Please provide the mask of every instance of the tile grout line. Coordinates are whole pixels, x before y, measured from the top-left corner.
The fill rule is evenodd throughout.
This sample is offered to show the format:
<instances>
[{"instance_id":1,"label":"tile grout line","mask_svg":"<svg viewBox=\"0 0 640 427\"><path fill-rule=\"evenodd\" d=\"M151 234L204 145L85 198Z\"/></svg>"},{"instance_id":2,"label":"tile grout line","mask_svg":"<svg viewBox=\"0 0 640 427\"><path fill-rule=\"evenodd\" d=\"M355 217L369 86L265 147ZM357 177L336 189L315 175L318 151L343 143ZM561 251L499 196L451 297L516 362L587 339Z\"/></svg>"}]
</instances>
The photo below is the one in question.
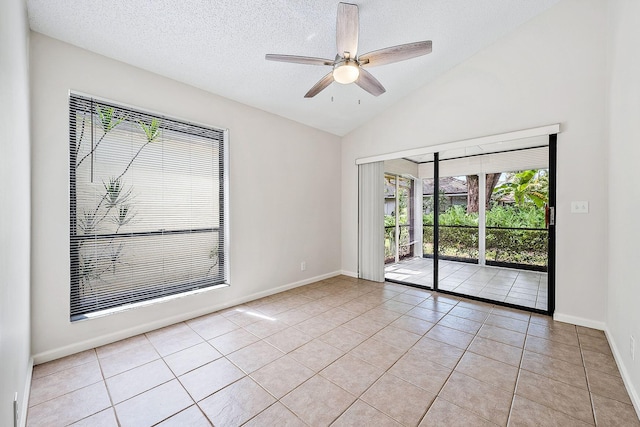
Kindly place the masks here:
<instances>
[{"instance_id":1,"label":"tile grout line","mask_svg":"<svg viewBox=\"0 0 640 427\"><path fill-rule=\"evenodd\" d=\"M509 424L513 411L515 401L517 394L518 386L521 374L523 370L522 366L525 354L525 350L529 329L532 323L531 321L531 317L530 315L527 327L527 331L525 334L525 340L523 343L522 352L518 368L518 373L516 377L516 382L515 382L511 404L507 420L507 427Z\"/></svg>"},{"instance_id":2,"label":"tile grout line","mask_svg":"<svg viewBox=\"0 0 640 427\"><path fill-rule=\"evenodd\" d=\"M446 379L443 383L436 395L436 398L440 397L444 400L459 407L456 403L450 402L446 399L440 396L442 391L455 371L455 370L466 353L468 351L469 347L477 335L482 326L478 330L474 335L474 339L465 347L464 351L453 367L452 367L450 372ZM439 323L445 316L450 314L453 309L458 306L458 305L461 300L458 300L446 314L434 324L434 327L439 324ZM420 420L421 423L424 419L424 418L431 408L435 401L434 399L424 413ZM484 320L481 325L486 324L486 321L493 310L494 306L492 304L491 310ZM471 412L483 419L487 421L492 422L479 414L472 411ZM426 332L423 336L426 336ZM471 320L470 318L466 320ZM456 316L452 314L451 315Z\"/></svg>"},{"instance_id":3,"label":"tile grout line","mask_svg":"<svg viewBox=\"0 0 640 427\"><path fill-rule=\"evenodd\" d=\"M469 343L460 357L452 368L446 379L442 384L439 390L436 394L436 398L441 397L440 395L442 391L448 382L456 368L462 359L468 348L470 344ZM453 308L457 307L460 301L459 299L447 312L447 313L434 324L434 327L439 324L440 321L453 310ZM420 423L424 420L424 418L435 401L435 398L429 406L421 418ZM423 336L426 336L426 332ZM445 400L447 399L442 398ZM475 334L474 337L475 339ZM452 403L454 402L449 402Z\"/></svg>"},{"instance_id":4,"label":"tile grout line","mask_svg":"<svg viewBox=\"0 0 640 427\"><path fill-rule=\"evenodd\" d=\"M531 372L535 374L543 377L550 380L557 381L565 385L577 388L579 388L571 384L564 381L553 378L549 376L537 373L523 368L519 368L519 372L518 379L519 379L521 371ZM572 419L582 421L577 418L571 414L568 414L564 412L549 406L547 404L534 401L536 403L552 410L560 412ZM526 350L533 353L547 357L554 360L558 360L564 362L577 366L576 364L569 362L541 353L531 350ZM592 403L592 395L589 388L588 382L585 371L585 380L587 383L587 390L590 396L590 402ZM585 370L584 361L582 355L582 349L579 343L578 347L581 354L581 358L583 362L582 366ZM541 324L538 324L534 322L530 322L530 324L537 325L550 329L549 327ZM595 424L595 412L594 408L592 404L592 416L594 419L594 426ZM552 342L556 342L553 340L547 340L546 338L542 338L535 335L530 335L536 338L543 339ZM578 334L576 329L576 336L579 342ZM524 357L524 347L523 349L523 359ZM514 390L514 399L516 394ZM529 336L528 332L526 336ZM575 327L575 325L571 325Z\"/></svg>"},{"instance_id":5,"label":"tile grout line","mask_svg":"<svg viewBox=\"0 0 640 427\"><path fill-rule=\"evenodd\" d=\"M100 369L100 375L102 379L92 383L86 384L81 387L74 389L47 399L34 405L28 405L26 418L28 421L29 415L29 411L33 408L46 403L70 394L77 391L87 388L100 383L100 382L104 382L104 378L95 349L90 349L96 357L95 360L91 360L64 368L50 373L34 379L33 376L31 382L30 387L32 387L33 381L48 377L65 371L77 368L82 366L87 365L95 361L98 363L98 369ZM96 414L94 413L72 422L76 422ZM102 411L98 411L97 413Z\"/></svg>"},{"instance_id":6,"label":"tile grout line","mask_svg":"<svg viewBox=\"0 0 640 427\"><path fill-rule=\"evenodd\" d=\"M576 334L580 351L580 354L582 363L582 367L584 371L585 376L585 380L587 384L587 390L589 394L589 399L591 406L591 413L594 425L597 425L596 416L595 405L594 401L593 396L594 395L591 390L591 384L588 376L587 371L582 345L579 334L576 327L574 326L576 330Z\"/></svg>"},{"instance_id":7,"label":"tile grout line","mask_svg":"<svg viewBox=\"0 0 640 427\"><path fill-rule=\"evenodd\" d=\"M113 399L109 390L106 386L106 378L104 377L104 373L102 369L102 365L101 367L99 360L96 353L96 359L98 359L98 362L101 370L101 374L103 379L103 381L105 384L105 388L107 388L108 395L110 399L112 409L113 408L115 408L115 406L113 402ZM163 363L167 364L166 363L164 360L164 356L160 356L160 360L163 360ZM268 336L264 338L260 338L260 340L267 342L264 340L269 337ZM340 323L342 324L338 325L332 329L332 330L344 324L345 323ZM177 379L174 372L173 377L174 375L174 379ZM245 376L250 376L250 374L246 373ZM234 382L227 385L227 386L232 384L238 381L234 381ZM158 387L158 385L157 385L153 387L152 388L152 389ZM147 364L152 362L148 362L148 363L141 365L142 366L146 365ZM385 328L389 326L390 324L390 323L386 325ZM132 398L136 396L133 396L128 399L125 400L128 400ZM200 335L200 336L203 340L205 338ZM123 373L126 372L130 371L128 369L127 371L123 371ZM323 313L319 313L317 316L321 315ZM407 353L409 351L407 350L403 355ZM327 310L324 312L331 310L331 308ZM186 347L189 348L194 347L192 346L188 346L190 347ZM390 369L390 368L385 371L385 373ZM196 344L193 346L201 344L199 343L197 344ZM391 299L387 299L388 302ZM368 338L373 338L373 336L372 336ZM153 342L151 342L151 343L153 347ZM402 294L403 293L399 293L398 295ZM320 337L315 337L317 338L313 338L316 339ZM229 360L230 363L234 363L232 362ZM197 335L197 332L195 330L193 331L196 332ZM222 356L225 357L226 359L226 356ZM424 336L424 335L425 334L421 335ZM268 341L267 344L269 344ZM402 357L401 355L400 359ZM185 325L188 326L190 325ZM95 353L95 348L94 351ZM282 357L285 355L281 356ZM136 368L131 368L134 369ZM429 299L428 297L427 299ZM393 323L392 321L391 323ZM190 329L192 329L191 327ZM269 336L271 336L270 334ZM180 351L182 351L181 349ZM171 354L173 354L172 352ZM160 385L162 385L161 383ZM457 303L456 304L457 306ZM147 338L148 340L148 337ZM155 346L154 347L155 349Z\"/></svg>"},{"instance_id":8,"label":"tile grout line","mask_svg":"<svg viewBox=\"0 0 640 427\"><path fill-rule=\"evenodd\" d=\"M360 396L355 396L355 400L343 411L334 418L329 424L330 425L332 424L338 419L356 403L364 393L384 375L384 372L379 378L360 394ZM323 370L316 372L314 370L314 375L309 378L287 393L281 398L276 400L279 402L284 406L289 409L293 414L297 416L293 410L293 409L288 407L284 402L281 402L281 399L293 392L309 381L316 375L322 375L319 373ZM323 334L318 337L315 337L311 340L315 339L319 339L319 338L327 333L328 333L349 322L347 321L348 322L344 322L336 326L330 330ZM352 320L359 317L363 315L369 311L373 310L373 309L379 307L377 306L376 306L371 309L359 314L357 313L353 313L358 315L352 319L350 320ZM347 303L348 302L355 300L355 299L360 297L364 295L360 295L360 296L354 298L334 308L337 308ZM333 384L338 387L342 389L339 385L334 383L334 382L327 378L323 377L325 379ZM340 358L336 359L336 361L339 360L345 356L349 352L345 352ZM373 335L370 335L366 340L362 342L365 342L370 339L372 339ZM327 343L324 343L334 348L336 348ZM350 392L345 390L345 391L353 396ZM317 316L321 315L323 313L319 313ZM389 326L389 324L388 323L385 327ZM333 362L331 362L330 365L333 363L335 363L335 361ZM330 310L326 310L324 313ZM292 327L295 327L295 325L292 325ZM258 415L260 414L256 414L256 418ZM303 346L299 346L298 348L302 347ZM354 355L353 357L357 357L356 358L358 357ZM365 361L364 361L362 362L369 363ZM341 351L343 350L339 349L337 349ZM304 423L304 422L302 419L301 421ZM391 299L387 299L387 301L389 300ZM295 348L294 350L291 351L295 351ZM299 416L298 419L300 419ZM357 332L359 331L354 331Z\"/></svg>"},{"instance_id":9,"label":"tile grout line","mask_svg":"<svg viewBox=\"0 0 640 427\"><path fill-rule=\"evenodd\" d=\"M352 393L346 390L345 391L356 398L355 399L344 411L337 415L335 419L332 420L330 424L334 423L337 419L338 419L354 405L360 398L363 395L372 387L398 362L413 346L412 346L400 356L399 356L397 360L388 368L370 385L358 396L353 395ZM321 371L315 372L315 374L293 389L288 392L284 397L289 394L291 393L309 381L316 375L320 375L325 379L336 386L344 390L344 389L329 379L321 375ZM368 312L380 307L384 302L382 304L378 304L378 305L362 313L358 314L358 316L357 316L350 320L352 320L363 315ZM375 340L376 341L384 343L383 341L376 340L376 339L372 337L377 333L377 332L370 336L361 343L359 345L371 339ZM379 409L375 408L373 409L375 409L389 417L397 422L398 421L389 414L387 414ZM325 333L328 333L334 330L348 322L348 321L340 324ZM391 300L395 297L402 294L403 294L407 291L403 292L400 292L396 295L394 297L388 298L384 301L386 302ZM363 294L338 306L337 306L333 308L338 308L342 305L346 304L346 303L367 294ZM350 352L346 352L335 361L334 361L329 364L328 366L347 355ZM365 363L370 364L372 363L362 359L355 355L351 355L354 357L360 360ZM280 399L277 399L278 403L279 402L291 410L285 403L280 401ZM385 328L390 326L393 321L391 322L386 324L381 330ZM422 415L421 420L424 415L425 415L429 408L426 408L425 414ZM399 313L401 314L398 318L403 317L401 316L406 315L406 313L403 314ZM429 296L429 297L425 299L425 301L432 297L432 295ZM312 339L318 339L321 337L316 337ZM321 315L323 313L319 313L317 316ZM426 333L421 336L422 339ZM324 343L331 346L332 347L334 347L327 343ZM364 402L366 404L370 406L368 403ZM414 305L414 308L418 306ZM325 312L330 310L332 309L330 309L325 311ZM257 417L260 414L256 414ZM343 350L337 349L341 351ZM322 369L324 370L326 367ZM346 327L349 329L351 328ZM324 335L323 333L321 336ZM389 310L392 311L394 310ZM356 314L358 313L353 313ZM357 332L359 331L354 331ZM374 366L376 365L371 365ZM389 374L392 375L394 374Z\"/></svg>"},{"instance_id":10,"label":"tile grout line","mask_svg":"<svg viewBox=\"0 0 640 427\"><path fill-rule=\"evenodd\" d=\"M251 377L251 374L245 372L245 377L248 377L264 390L266 392L276 400L275 402L274 402L266 408L261 411L245 422L243 424L248 423L251 419L255 418L270 407L276 404L276 403L280 403L282 405L290 411L300 420L305 424L303 420L294 412L292 408L289 408L285 403L280 400L308 382L317 375L321 375L320 374L321 371L316 372L316 371L303 364L301 365L307 367L305 368L311 369L314 373L313 375L298 385L293 389L288 392L283 396L279 399L266 389L261 384ZM283 352L284 354L276 359L277 360L278 360L286 356L290 353L312 341L321 338L319 337L334 330L348 322L348 321L339 324L333 327L333 328L317 337L313 337L311 334L312 338L312 339L306 343L301 345L290 351L286 353ZM287 327L294 327L298 324L310 319L317 317L335 308L339 308L340 306L345 304L371 292L368 292L362 295L359 295L337 306L328 308L328 309L313 316L301 322L299 322L295 325L290 325ZM333 420L330 422L332 423L336 421L345 412L354 404L352 403ZM273 345L266 341L266 337L267 338L278 333L279 332L275 332L275 333L266 336L262 338L258 337L260 341L262 341L268 344L273 346ZM322 377L333 384L338 387L342 389L343 388L333 382L329 379ZM335 347L330 344L326 343L322 342L328 345L342 352L342 350ZM340 356L337 360L345 356L348 352L346 352ZM354 319L362 315L370 310L367 310L366 312L359 314ZM357 396L355 396L356 398L354 402L355 403L360 398ZM308 303L309 304L320 299L325 298L323 297ZM298 309L299 307L300 306L289 309L291 310ZM232 384L228 384L227 386L223 387L223 389L227 387ZM345 391L353 396L351 393L345 390ZM379 306L375 306L375 307L371 309L372 310ZM255 308L259 310L259 306ZM290 311L286 309L283 313L287 311ZM268 363L273 363L275 360L270 362ZM367 338L371 340L372 337ZM301 330L297 328L296 329L300 331ZM334 361L330 363L334 363L336 361ZM242 368L238 367L238 368L242 370ZM233 362L229 360L230 361L233 365ZM302 331L301 332L305 333L306 332ZM278 348L276 347L274 345L274 348ZM295 358L293 359L297 361ZM236 365L234 364L234 366L238 366ZM260 369L260 368L256 370L256 371ZM360 394L364 394L364 392ZM236 382L239 381L238 379ZM388 298L387 301L389 300Z\"/></svg>"},{"instance_id":11,"label":"tile grout line","mask_svg":"<svg viewBox=\"0 0 640 427\"><path fill-rule=\"evenodd\" d=\"M394 322L403 317L410 317L428 323L432 322L407 314L412 309L418 307L422 304L430 299L437 302L433 290L426 290L430 295L418 304L410 303L394 299L401 295L412 295L406 292L414 288L409 288L401 292L397 292L393 289L388 289L396 295L390 296L385 295L384 283L382 287L377 287L370 291L366 292L358 292L356 296L351 296L354 294L349 294L349 299L341 302L339 305L333 305L333 302L329 304L320 312L304 320L291 325L287 323L285 328L264 337L257 336L246 329L245 327L230 320L237 328L219 335L207 340L190 325L185 322L179 322L178 324L183 323L203 341L185 347L164 356L158 354L159 358L126 370L115 375L119 375L128 372L141 366L144 366L161 359L164 365L169 366L164 358L204 343L206 343L217 351L216 348L210 341L221 336L240 330L257 337L257 342L262 342L277 349L283 354L268 363L272 363L288 355L297 349L305 345L309 342L316 340L320 340L325 344L333 348L337 348L342 354L336 359L323 368L317 371L313 370L313 375L297 386L293 389L288 391L283 397L286 396L309 381L316 376L320 376L336 386L344 390L344 389L330 379L321 375L321 371L325 369L332 364L342 359L353 350L345 351L319 339L326 334L336 330L337 328L344 327L352 331L359 332L343 325L355 319L360 318L366 314L375 310L384 309L399 316L390 322L384 321L384 326L379 330L370 335L367 334L367 338L358 345L372 339L375 341L391 345L379 338L373 337L380 331L390 327ZM387 374L394 376L390 371L395 365L413 349L417 342L424 338L436 326L451 328L440 323L445 317L449 316L470 321L477 322L473 319L463 317L458 314L450 313L454 308L459 307L469 310L487 313L483 321L479 322L480 326L473 336L470 342L463 349L456 347L462 350L462 353L452 368L440 387L434 398L425 409L420 418L420 422L423 420L433 405L436 399L441 398L449 403L449 401L441 397L440 395L464 356L468 353L477 354L469 349L474 340L478 337L481 329L486 325L497 328L503 329L510 332L521 333L517 330L514 330L503 326L493 325L487 322L492 315L503 317L506 319L522 320L518 318L505 316L500 313L493 313L498 307L494 304L479 303L473 300L465 300L467 299L451 296L456 300L446 312L433 311L442 315L428 330L423 333L417 333L412 330L401 328L400 329L407 332L415 334L420 336L417 341L411 345L399 355L391 365L384 370L380 376L357 396L348 391L345 391L356 399L345 409L336 416L332 423L341 417L346 412L372 387L379 382L382 377ZM361 313L359 313L342 308L341 310L345 310L355 316L344 322L334 325L327 331L317 336L308 334L302 330L302 332L310 336L311 340L304 343L287 352L281 350L266 340L270 337L282 331L292 327L300 331L301 330L294 327L303 322L320 316L334 309L339 309L346 304L364 297L370 294L374 295L381 300L376 306L372 307ZM524 370L523 365L526 344L530 336L544 340L548 339L529 334L533 325L538 325L553 332L553 328L547 323L533 321L534 316L529 314L526 331L524 334L524 340L521 347L522 351L518 366L518 373L516 377L506 422L509 423L513 414L516 393L521 376ZM199 401L201 401L226 388L248 377L252 381L258 385L262 390L275 399L275 401L242 423L248 422L258 416L271 407L278 403L282 404L285 408L290 408L281 401L282 398L277 398L251 376L251 373L246 372L229 359L226 356L255 343L255 342L239 348L225 355L220 352L221 357L214 360L225 359L229 363L237 367L245 374L240 378L226 385L219 390L206 396ZM72 422L78 422L110 408L114 414L117 424L121 424L117 414L115 410L115 406L111 392L107 385L101 359L98 355L97 349L95 348L90 350L92 350L99 367L101 376L101 380L81 388L79 390L90 386L102 382L107 392L110 404L109 408L104 409ZM572 329L578 340L578 347L580 351L582 368L587 382L587 387L590 397L591 411L593 420L595 423L595 405L590 383L587 377L586 364L584 354L585 349L582 346L582 342L575 324ZM195 405L201 413L203 412L199 405L184 387L173 369L168 368L172 375L171 379L142 392L125 400L131 399L141 394L154 389L170 381L177 379L182 389L190 396L193 403L175 413L170 415L163 420L157 422L161 422L178 414ZM318 302L326 298L329 298L333 295L327 295L314 297L311 301L298 305L293 305L284 310L272 315L278 316L289 311L299 310L301 306ZM388 309L383 305L390 301L396 301L413 307L405 312ZM468 302L473 305L475 303L487 305L490 311L478 310L472 306L460 306L460 302ZM263 305L270 304L285 300L291 297L287 297L282 293L283 297L272 299L262 304L256 305L255 309L259 311L259 307ZM90 361L81 364L47 374L44 377L69 369L91 363ZM147 334L140 334L145 337L157 354L157 349L154 343L148 339ZM377 408L372 406L376 410L397 421L396 418ZM538 353L534 351L532 352L546 357L556 360L560 360L542 353ZM454 328L451 329L457 332L466 333L466 331ZM368 364L372 364L371 363L354 355L351 355ZM417 387L430 393L433 392L416 385ZM474 411L470 411L481 418L487 420ZM184 373L183 375L199 368L197 367ZM546 405L540 404L555 411L557 410ZM202 415L210 422L209 418L203 413ZM490 356L489 358L501 362L501 361ZM548 340L553 344L557 340ZM113 354L114 355L124 351L124 349ZM73 390L64 394L72 393L77 390ZM296 415L297 419L303 422L303 420ZM369 319L375 319L375 312L373 317L369 317ZM491 384L481 380L477 380L483 383ZM572 384L562 381L560 381L565 384L570 385ZM446 344L446 341L435 340ZM493 338L485 338L489 340L493 340ZM502 343L509 346L512 344ZM451 402L453 405L458 406L457 404ZM415 385L410 381L406 382ZM501 387L494 386L501 390ZM349 291L348 289L345 293L346 295ZM259 368L251 372L256 372ZM573 419L573 415L568 415ZM422 307L428 310L430 308ZM438 365L440 363L432 362ZM339 294L333 296L337 297Z\"/></svg>"},{"instance_id":12,"label":"tile grout line","mask_svg":"<svg viewBox=\"0 0 640 427\"><path fill-rule=\"evenodd\" d=\"M363 395L385 375L395 364L401 358L410 350L406 350L391 366L392 367L387 368L377 379L362 392L361 391L360 396L355 396L356 398L354 402L353 402L333 420L331 422L329 425L331 425L353 406L360 398ZM377 308L383 304L379 304L379 305L374 307L371 309L364 312L360 314L356 317L354 317L354 319L361 316L370 311ZM301 384L295 388L285 395L285 396L292 392L310 380L313 376L312 377L306 380ZM363 341L362 343L358 344L359 345L373 338L376 342L375 338L372 337L378 332L376 332ZM364 360L355 355L351 355L354 357L360 360L365 363L369 364L373 366L370 362ZM397 422L399 422L397 420L390 415L385 413L379 409L375 408L373 409L377 409L380 412L386 415ZM328 333L349 322L345 322L335 327L334 328L327 332ZM328 381L340 388L343 389L339 385L334 383L334 382L327 378L323 377L324 378ZM384 326L381 330L391 325L392 321ZM340 358L336 359L336 361L340 359L350 352L345 352ZM318 371L315 375L321 375L320 372L322 371ZM288 408L289 407L285 404L281 402L284 406ZM349 391L345 390L345 391L353 396ZM404 294L404 292L403 292L402 292L397 295ZM384 302L391 300L393 297L390 299L388 299ZM319 339L319 337L315 338L313 339ZM331 345L327 343L326 343L324 344ZM430 297L425 299L425 300L430 298ZM335 363L335 361L330 364ZM368 405L368 403L364 402L365 403ZM337 349L341 351L343 350ZM349 329L351 328L346 327ZM402 316L403 315L399 316L402 317ZM383 342L381 341L379 341L379 342ZM357 332L359 331L354 331Z\"/></svg>"},{"instance_id":13,"label":"tile grout line","mask_svg":"<svg viewBox=\"0 0 640 427\"><path fill-rule=\"evenodd\" d=\"M102 378L102 381L108 396L111 405L110 408L112 411L116 420L117 426L122 426L120 421L117 413L115 409L115 405L109 387L107 386L106 379L102 365L101 360L96 349L94 348L95 355L98 362Z\"/></svg>"},{"instance_id":14,"label":"tile grout line","mask_svg":"<svg viewBox=\"0 0 640 427\"><path fill-rule=\"evenodd\" d=\"M395 377L396 376L391 373L389 373L389 370L398 363L398 361L404 357L411 349L415 344L415 343L411 346L398 357L394 363L389 367L371 384L362 392L361 391L360 396L357 396L355 401L344 411L334 420L333 419L332 423L334 422L352 406L359 400L362 395L363 395L377 383L378 383L383 376L388 373L393 376ZM425 410L425 411L420 418L419 422L421 422L424 417L435 400L435 397L434 399L431 403ZM386 413L381 410L377 408L373 408L375 409L397 422L401 423L391 415ZM376 341L382 342L372 337L376 334L375 333L366 339L363 343L369 340L369 339L373 339ZM353 356L366 363L370 363L362 359L355 355L353 355ZM428 392L430 392L429 391L407 381L407 382ZM420 339L422 339L428 332L428 331L423 334L422 335ZM439 321L439 320L429 329L430 331ZM429 297L425 299L425 301L433 297L432 296L431 294ZM391 323L387 324L383 329L391 325L392 321ZM405 315L407 315L408 314L404 313L399 318ZM407 380L400 378L399 377L400 380L405 381ZM452 306L452 309L456 305L457 305L457 301L456 304ZM399 294L404 294L407 291L400 293ZM414 308L419 306L418 305L414 305ZM436 393L436 398L438 397L438 393ZM368 403L363 401L366 404L370 406ZM335 385L339 387L339 385L335 384ZM420 302L423 303L424 301ZM424 319L419 319L422 320ZM371 365L374 366L376 365ZM445 382L446 384L446 379ZM444 387L444 382L443 385Z\"/></svg>"}]
</instances>

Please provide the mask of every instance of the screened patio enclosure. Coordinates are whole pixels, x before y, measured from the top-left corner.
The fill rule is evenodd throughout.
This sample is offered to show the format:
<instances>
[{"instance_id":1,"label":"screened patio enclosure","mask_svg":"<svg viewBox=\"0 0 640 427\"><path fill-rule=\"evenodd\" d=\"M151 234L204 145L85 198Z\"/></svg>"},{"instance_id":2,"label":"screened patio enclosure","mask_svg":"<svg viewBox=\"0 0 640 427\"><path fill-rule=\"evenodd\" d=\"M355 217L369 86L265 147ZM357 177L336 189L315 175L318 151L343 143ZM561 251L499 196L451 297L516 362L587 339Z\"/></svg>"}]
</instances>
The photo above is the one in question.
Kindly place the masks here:
<instances>
[{"instance_id":1,"label":"screened patio enclosure","mask_svg":"<svg viewBox=\"0 0 640 427\"><path fill-rule=\"evenodd\" d=\"M549 222L552 218L555 178L549 155L555 152L555 134L504 142L471 146L429 154L384 161L385 179L385 279L544 312L549 312L549 245L552 237Z\"/></svg>"}]
</instances>

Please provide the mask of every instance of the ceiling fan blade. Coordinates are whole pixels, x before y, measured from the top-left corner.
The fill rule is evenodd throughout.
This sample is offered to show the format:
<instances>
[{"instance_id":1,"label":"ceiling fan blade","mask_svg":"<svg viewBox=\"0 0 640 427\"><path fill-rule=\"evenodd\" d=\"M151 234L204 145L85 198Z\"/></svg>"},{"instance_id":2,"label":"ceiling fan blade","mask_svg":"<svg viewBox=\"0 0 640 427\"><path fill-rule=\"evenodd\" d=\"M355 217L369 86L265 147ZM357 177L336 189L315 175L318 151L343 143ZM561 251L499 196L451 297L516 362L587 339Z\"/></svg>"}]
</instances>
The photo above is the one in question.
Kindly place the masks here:
<instances>
[{"instance_id":1,"label":"ceiling fan blade","mask_svg":"<svg viewBox=\"0 0 640 427\"><path fill-rule=\"evenodd\" d=\"M366 91L375 96L378 96L387 91L378 80L374 76L364 69L360 68L360 73L358 79L354 82L359 86Z\"/></svg>"},{"instance_id":2,"label":"ceiling fan blade","mask_svg":"<svg viewBox=\"0 0 640 427\"><path fill-rule=\"evenodd\" d=\"M344 52L348 52L350 58L356 58L358 46L359 23L358 10L358 6L353 4L343 3L338 3L336 34L336 39L338 55L342 57L346 56Z\"/></svg>"},{"instance_id":3,"label":"ceiling fan blade","mask_svg":"<svg viewBox=\"0 0 640 427\"><path fill-rule=\"evenodd\" d=\"M315 96L320 92L330 85L334 80L333 76L333 72L330 72L320 80L305 94L304 98L311 98Z\"/></svg>"},{"instance_id":4,"label":"ceiling fan blade","mask_svg":"<svg viewBox=\"0 0 640 427\"><path fill-rule=\"evenodd\" d=\"M294 63L310 65L328 65L332 66L335 62L332 60L320 58L291 55L268 54L264 56L266 60Z\"/></svg>"},{"instance_id":5,"label":"ceiling fan blade","mask_svg":"<svg viewBox=\"0 0 640 427\"><path fill-rule=\"evenodd\" d=\"M369 67L387 64L401 61L428 54L432 52L432 41L420 41L386 48L364 54L358 58L359 63L363 66Z\"/></svg>"}]
</instances>

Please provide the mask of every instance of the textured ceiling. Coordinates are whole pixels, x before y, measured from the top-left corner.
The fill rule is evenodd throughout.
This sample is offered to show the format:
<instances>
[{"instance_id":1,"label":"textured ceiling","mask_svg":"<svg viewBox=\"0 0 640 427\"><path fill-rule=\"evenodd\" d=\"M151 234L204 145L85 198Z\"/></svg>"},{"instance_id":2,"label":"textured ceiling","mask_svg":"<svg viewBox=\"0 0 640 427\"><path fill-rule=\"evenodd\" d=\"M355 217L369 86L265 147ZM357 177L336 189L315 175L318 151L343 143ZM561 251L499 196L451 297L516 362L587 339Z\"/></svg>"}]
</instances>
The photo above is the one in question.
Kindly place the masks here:
<instances>
[{"instance_id":1,"label":"textured ceiling","mask_svg":"<svg viewBox=\"0 0 640 427\"><path fill-rule=\"evenodd\" d=\"M27 0L31 29L49 36L266 111L342 136L363 124L404 97L559 1L552 0L362 0L357 2L360 14L359 52L364 53L390 46L423 40L433 40L433 54L368 70L388 89L382 96L374 97L355 85L333 84L314 98L305 100L303 96L331 67L271 62L264 59L264 54L271 53L311 56L333 59L336 53L335 25L338 0L332 0Z\"/></svg>"}]
</instances>

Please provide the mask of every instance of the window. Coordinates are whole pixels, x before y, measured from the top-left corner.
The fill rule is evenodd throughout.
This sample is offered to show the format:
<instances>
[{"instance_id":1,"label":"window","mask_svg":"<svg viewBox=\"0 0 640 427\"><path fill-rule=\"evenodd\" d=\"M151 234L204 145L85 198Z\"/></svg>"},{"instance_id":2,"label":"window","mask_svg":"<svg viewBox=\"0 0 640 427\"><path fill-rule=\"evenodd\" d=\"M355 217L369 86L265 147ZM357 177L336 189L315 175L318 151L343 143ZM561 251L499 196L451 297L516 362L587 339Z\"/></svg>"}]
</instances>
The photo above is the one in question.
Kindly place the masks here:
<instances>
[{"instance_id":1,"label":"window","mask_svg":"<svg viewBox=\"0 0 640 427\"><path fill-rule=\"evenodd\" d=\"M85 96L70 94L70 234L71 320L78 320L106 310L138 304L149 300L226 284L228 279L226 191L226 131L192 124Z\"/></svg>"}]
</instances>

